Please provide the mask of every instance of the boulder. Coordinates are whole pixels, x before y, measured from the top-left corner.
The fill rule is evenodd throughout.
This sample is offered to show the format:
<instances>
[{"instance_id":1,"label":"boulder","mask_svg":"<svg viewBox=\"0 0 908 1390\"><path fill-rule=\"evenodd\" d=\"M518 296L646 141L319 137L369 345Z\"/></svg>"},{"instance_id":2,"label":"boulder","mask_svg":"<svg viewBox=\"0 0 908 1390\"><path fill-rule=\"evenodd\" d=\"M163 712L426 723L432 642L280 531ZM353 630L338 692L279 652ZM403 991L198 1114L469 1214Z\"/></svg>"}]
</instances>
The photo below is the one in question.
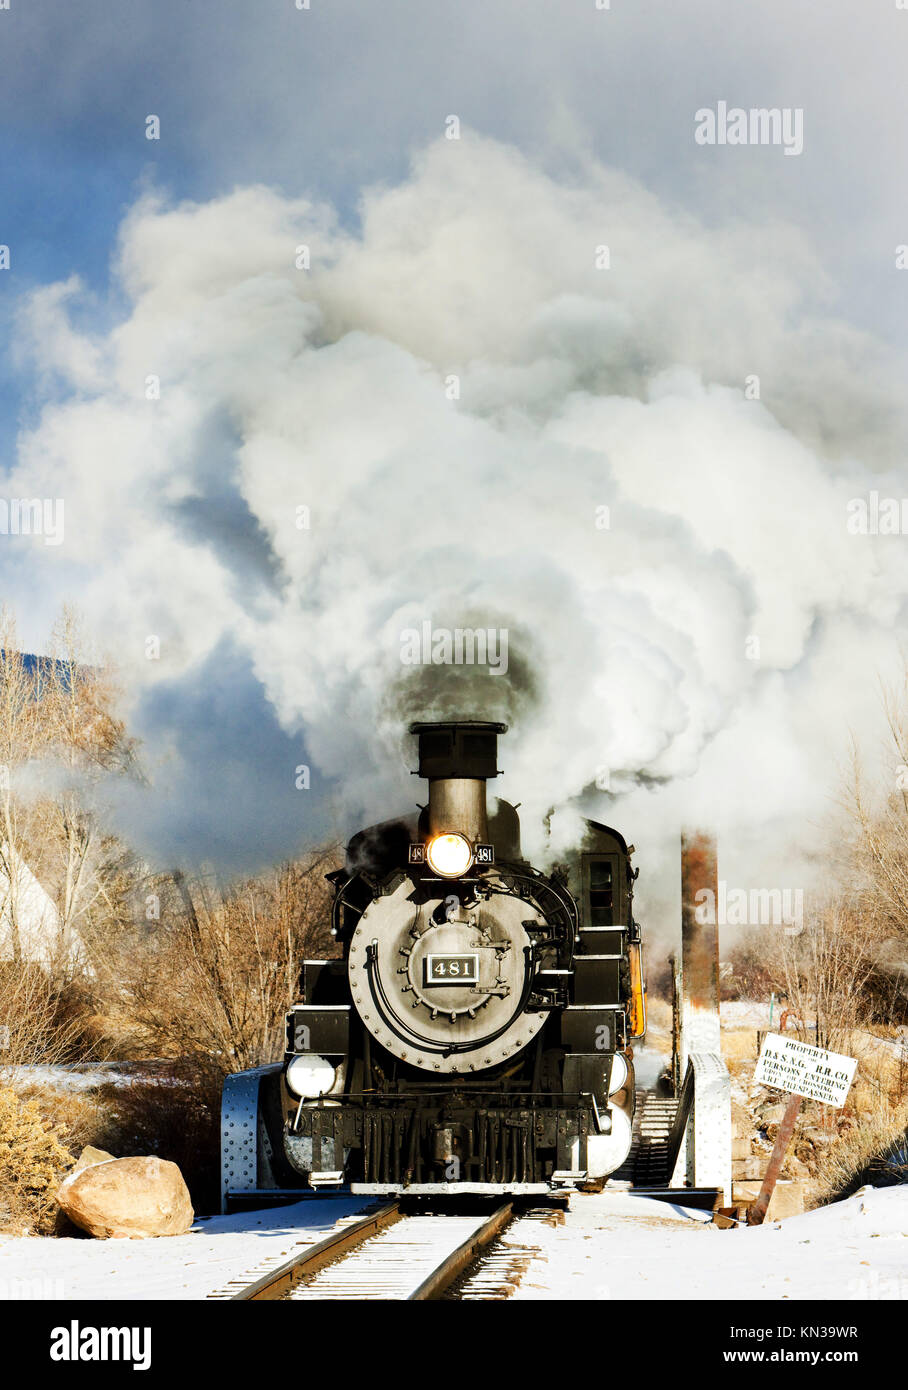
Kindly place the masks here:
<instances>
[{"instance_id":1,"label":"boulder","mask_svg":"<svg viewBox=\"0 0 908 1390\"><path fill-rule=\"evenodd\" d=\"M116 1156L90 1145L84 1146L75 1165L68 1176L72 1175L91 1165L111 1160ZM72 1238L84 1238L87 1233L76 1225L66 1214L63 1209L58 1207L54 1222L54 1234L59 1237Z\"/></svg>"},{"instance_id":2,"label":"boulder","mask_svg":"<svg viewBox=\"0 0 908 1390\"><path fill-rule=\"evenodd\" d=\"M194 1217L189 1192L176 1163L150 1157L106 1158L75 1169L65 1178L57 1194L58 1205L74 1224L97 1238L141 1238L182 1234L190 1230Z\"/></svg>"}]
</instances>

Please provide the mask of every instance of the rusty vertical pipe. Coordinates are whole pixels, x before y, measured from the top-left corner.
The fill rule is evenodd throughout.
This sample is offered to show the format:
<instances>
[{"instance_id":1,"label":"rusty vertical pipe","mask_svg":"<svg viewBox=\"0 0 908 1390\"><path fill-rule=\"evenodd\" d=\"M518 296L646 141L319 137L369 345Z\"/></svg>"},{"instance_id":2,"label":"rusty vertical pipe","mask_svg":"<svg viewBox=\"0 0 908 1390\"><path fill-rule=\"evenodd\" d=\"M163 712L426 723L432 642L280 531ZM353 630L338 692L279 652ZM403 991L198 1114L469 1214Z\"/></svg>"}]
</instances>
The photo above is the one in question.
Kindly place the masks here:
<instances>
[{"instance_id":1,"label":"rusty vertical pipe","mask_svg":"<svg viewBox=\"0 0 908 1390\"><path fill-rule=\"evenodd\" d=\"M682 1029L681 1048L682 1076L690 1052L720 1052L719 1011L719 966L717 848L714 834L698 829L683 829L681 837L682 948L681 957L682 993Z\"/></svg>"}]
</instances>

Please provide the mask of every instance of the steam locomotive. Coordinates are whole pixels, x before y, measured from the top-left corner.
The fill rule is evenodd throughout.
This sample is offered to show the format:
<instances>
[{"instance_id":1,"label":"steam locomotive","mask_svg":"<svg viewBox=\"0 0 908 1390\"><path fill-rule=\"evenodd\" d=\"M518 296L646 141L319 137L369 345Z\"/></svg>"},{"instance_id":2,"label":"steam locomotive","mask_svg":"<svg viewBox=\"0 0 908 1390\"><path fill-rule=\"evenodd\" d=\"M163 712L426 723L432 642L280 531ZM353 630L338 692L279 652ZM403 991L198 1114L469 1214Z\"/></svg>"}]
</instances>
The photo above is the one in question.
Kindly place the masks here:
<instances>
[{"instance_id":1,"label":"steam locomotive","mask_svg":"<svg viewBox=\"0 0 908 1390\"><path fill-rule=\"evenodd\" d=\"M356 834L347 847L345 868L329 876L333 884L332 931L342 951L338 959L308 960L303 964L300 999L288 1013L285 1061L228 1078L224 1092L222 1161L225 1209L232 1198L344 1186L363 1193L540 1193L604 1178L619 1169L629 1155L635 1099L632 1043L646 1032L641 931L633 916L633 850L615 830L589 820L582 840L553 871L544 874L521 857L518 810L500 798L488 810L485 784L498 775L498 740L506 724L460 721L411 725L418 740L419 776L428 780L428 802L419 816L380 823Z\"/></svg>"}]
</instances>

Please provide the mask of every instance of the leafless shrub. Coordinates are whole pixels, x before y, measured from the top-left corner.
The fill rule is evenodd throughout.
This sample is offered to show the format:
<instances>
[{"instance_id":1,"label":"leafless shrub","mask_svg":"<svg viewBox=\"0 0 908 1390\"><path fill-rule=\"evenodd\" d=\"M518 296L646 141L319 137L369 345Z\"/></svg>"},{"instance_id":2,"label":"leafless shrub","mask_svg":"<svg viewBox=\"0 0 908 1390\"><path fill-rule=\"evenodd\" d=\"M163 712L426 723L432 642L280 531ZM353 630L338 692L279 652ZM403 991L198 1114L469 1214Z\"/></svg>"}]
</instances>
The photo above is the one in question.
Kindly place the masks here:
<instances>
[{"instance_id":1,"label":"leafless shrub","mask_svg":"<svg viewBox=\"0 0 908 1390\"><path fill-rule=\"evenodd\" d=\"M81 940L95 920L109 918L116 910L125 866L131 859L113 836L104 831L98 803L98 790L111 774L136 774L135 746L115 712L118 693L109 666L98 661L73 610L65 607L52 635L48 655L27 660L20 651L13 616L0 610L0 955L16 963L40 961L59 984L74 978L88 967ZM56 911L52 920L41 905L43 887L53 898Z\"/></svg>"},{"instance_id":2,"label":"leafless shrub","mask_svg":"<svg viewBox=\"0 0 908 1390\"><path fill-rule=\"evenodd\" d=\"M734 944L726 953L731 969L730 983L739 998L760 999L781 988L782 973L779 968L777 941L767 941L767 933L764 928L750 927L739 934Z\"/></svg>"},{"instance_id":3,"label":"leafless shrub","mask_svg":"<svg viewBox=\"0 0 908 1390\"><path fill-rule=\"evenodd\" d=\"M60 996L54 982L40 966L0 962L0 1083L10 1083L23 1068L54 1065L75 1060L83 1054L83 1023L78 1015L67 1017L61 1015Z\"/></svg>"},{"instance_id":4,"label":"leafless shrub","mask_svg":"<svg viewBox=\"0 0 908 1390\"><path fill-rule=\"evenodd\" d=\"M127 1084L104 1084L97 1093L97 1121L91 1142L119 1157L152 1154L176 1163L188 1185L195 1209L206 1213L217 1209L219 1202L220 1095L224 1071L212 1058L201 1056L177 1058L155 1069L154 1073L138 1076Z\"/></svg>"},{"instance_id":5,"label":"leafless shrub","mask_svg":"<svg viewBox=\"0 0 908 1390\"><path fill-rule=\"evenodd\" d=\"M225 890L208 880L176 878L177 902L148 935L132 969L124 962L124 977L136 1024L145 1032L151 1046L169 1054L202 1054L217 1059L225 1071L253 1066L279 1057L284 1048L284 1015L296 996L301 965L307 954L336 954L328 929L330 895L323 875L334 863L333 852L324 852Z\"/></svg>"},{"instance_id":6,"label":"leafless shrub","mask_svg":"<svg viewBox=\"0 0 908 1390\"><path fill-rule=\"evenodd\" d=\"M23 772L46 755L48 743L46 727L40 713L43 688L40 668L29 667L19 649L15 620L6 608L0 610L0 924L0 949L17 964L22 961L24 952L23 936L28 932L28 895L32 883L22 868L25 844L33 846L32 860L39 856L43 842L37 831L37 815L32 799L21 794L20 784Z\"/></svg>"},{"instance_id":7,"label":"leafless shrub","mask_svg":"<svg viewBox=\"0 0 908 1390\"><path fill-rule=\"evenodd\" d=\"M747 998L767 998L773 991L779 999L778 1019L787 1012L787 1030L828 1048L846 1050L854 1031L869 1021L867 986L876 968L880 937L877 923L857 910L854 904L837 893L814 907L796 934L783 927L754 927L741 936L728 955L739 991Z\"/></svg>"}]
</instances>

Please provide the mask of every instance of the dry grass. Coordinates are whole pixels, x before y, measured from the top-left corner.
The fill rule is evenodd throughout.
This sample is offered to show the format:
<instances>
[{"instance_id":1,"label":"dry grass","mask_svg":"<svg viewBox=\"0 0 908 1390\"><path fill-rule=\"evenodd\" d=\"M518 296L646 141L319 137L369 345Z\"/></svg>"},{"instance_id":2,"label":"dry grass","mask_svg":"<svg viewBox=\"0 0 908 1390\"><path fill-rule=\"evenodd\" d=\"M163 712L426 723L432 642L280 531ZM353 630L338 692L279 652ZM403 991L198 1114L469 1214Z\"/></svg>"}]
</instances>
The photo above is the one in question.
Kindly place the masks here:
<instances>
[{"instance_id":1,"label":"dry grass","mask_svg":"<svg viewBox=\"0 0 908 1390\"><path fill-rule=\"evenodd\" d=\"M818 1163L814 1194L817 1205L846 1196L868 1183L877 1186L908 1181L908 1098L893 1099L885 1094L861 1087L857 1089L854 1107L836 1122L836 1138L822 1151ZM900 1161L884 1162L885 1157L901 1148Z\"/></svg>"}]
</instances>

